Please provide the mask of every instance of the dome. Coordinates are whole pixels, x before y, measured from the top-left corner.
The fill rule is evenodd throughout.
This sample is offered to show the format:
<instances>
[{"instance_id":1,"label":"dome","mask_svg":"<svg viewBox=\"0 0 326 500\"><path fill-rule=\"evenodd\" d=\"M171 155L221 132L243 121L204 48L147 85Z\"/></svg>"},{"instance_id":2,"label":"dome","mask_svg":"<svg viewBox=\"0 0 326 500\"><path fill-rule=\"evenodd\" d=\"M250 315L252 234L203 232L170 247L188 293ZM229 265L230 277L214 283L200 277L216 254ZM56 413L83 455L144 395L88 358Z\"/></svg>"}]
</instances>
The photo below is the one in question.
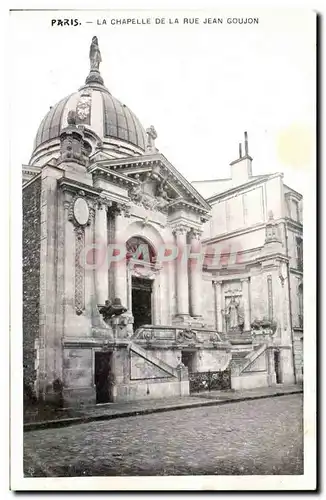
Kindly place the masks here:
<instances>
[{"instance_id":1,"label":"dome","mask_svg":"<svg viewBox=\"0 0 326 500\"><path fill-rule=\"evenodd\" d=\"M131 110L112 95L105 86L98 68L93 69L91 60L91 70L86 80L86 84L77 91L62 99L50 109L41 122L37 132L34 144L34 150L29 164L41 165L51 157L58 155L60 143L59 137L62 130L68 125L67 120L68 113L71 109L76 112L76 124L81 125L95 133L102 145L102 150L114 158L129 155L138 155L144 153L146 142L146 133L139 120Z\"/></svg>"}]
</instances>

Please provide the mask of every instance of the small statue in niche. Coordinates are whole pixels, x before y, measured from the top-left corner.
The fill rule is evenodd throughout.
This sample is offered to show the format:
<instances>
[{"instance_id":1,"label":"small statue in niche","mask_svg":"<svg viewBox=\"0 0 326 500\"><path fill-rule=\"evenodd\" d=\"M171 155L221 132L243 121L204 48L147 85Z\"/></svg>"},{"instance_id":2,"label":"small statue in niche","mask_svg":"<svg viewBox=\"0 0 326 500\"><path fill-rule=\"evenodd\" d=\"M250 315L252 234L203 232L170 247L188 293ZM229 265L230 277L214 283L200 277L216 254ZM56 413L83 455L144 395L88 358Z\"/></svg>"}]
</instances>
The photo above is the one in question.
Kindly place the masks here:
<instances>
[{"instance_id":1,"label":"small statue in niche","mask_svg":"<svg viewBox=\"0 0 326 500\"><path fill-rule=\"evenodd\" d=\"M228 323L228 327L231 329L238 328L240 323L239 320L239 301L234 298L236 297L233 296L227 308L226 313L226 319Z\"/></svg>"}]
</instances>

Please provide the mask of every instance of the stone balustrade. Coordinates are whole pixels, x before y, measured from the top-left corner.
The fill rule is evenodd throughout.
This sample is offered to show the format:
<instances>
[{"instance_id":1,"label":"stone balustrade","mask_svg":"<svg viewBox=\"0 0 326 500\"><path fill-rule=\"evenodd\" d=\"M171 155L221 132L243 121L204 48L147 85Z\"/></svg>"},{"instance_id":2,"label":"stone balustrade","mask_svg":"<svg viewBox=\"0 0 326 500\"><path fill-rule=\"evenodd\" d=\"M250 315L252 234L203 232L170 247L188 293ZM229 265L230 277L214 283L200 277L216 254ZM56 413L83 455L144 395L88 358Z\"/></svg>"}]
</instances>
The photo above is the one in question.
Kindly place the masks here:
<instances>
[{"instance_id":1,"label":"stone balustrade","mask_svg":"<svg viewBox=\"0 0 326 500\"><path fill-rule=\"evenodd\" d=\"M215 347L224 348L229 347L228 342L225 342L216 331L204 328L199 328L179 327L159 325L144 325L138 329L132 336L132 340L138 343L143 344L151 345L155 344L159 347L171 347L175 346L182 347L182 346L203 348L201 347Z\"/></svg>"}]
</instances>

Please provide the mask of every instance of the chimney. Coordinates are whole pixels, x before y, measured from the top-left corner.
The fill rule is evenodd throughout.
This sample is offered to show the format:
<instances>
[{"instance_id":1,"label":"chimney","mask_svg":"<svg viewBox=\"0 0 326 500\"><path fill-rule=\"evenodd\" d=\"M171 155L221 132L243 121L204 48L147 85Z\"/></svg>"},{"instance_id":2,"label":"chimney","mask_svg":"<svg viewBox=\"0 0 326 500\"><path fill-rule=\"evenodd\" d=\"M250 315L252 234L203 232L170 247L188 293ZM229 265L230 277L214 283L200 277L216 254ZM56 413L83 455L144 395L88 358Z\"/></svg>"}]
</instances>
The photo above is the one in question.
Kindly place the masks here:
<instances>
[{"instance_id":1,"label":"chimney","mask_svg":"<svg viewBox=\"0 0 326 500\"><path fill-rule=\"evenodd\" d=\"M239 158L234 161L230 163L231 169L231 173L232 181L233 185L240 185L245 183L249 181L249 180L252 175L252 158L249 154L248 135L246 131L244 133L244 156L242 156L242 145L243 144L239 143Z\"/></svg>"}]
</instances>

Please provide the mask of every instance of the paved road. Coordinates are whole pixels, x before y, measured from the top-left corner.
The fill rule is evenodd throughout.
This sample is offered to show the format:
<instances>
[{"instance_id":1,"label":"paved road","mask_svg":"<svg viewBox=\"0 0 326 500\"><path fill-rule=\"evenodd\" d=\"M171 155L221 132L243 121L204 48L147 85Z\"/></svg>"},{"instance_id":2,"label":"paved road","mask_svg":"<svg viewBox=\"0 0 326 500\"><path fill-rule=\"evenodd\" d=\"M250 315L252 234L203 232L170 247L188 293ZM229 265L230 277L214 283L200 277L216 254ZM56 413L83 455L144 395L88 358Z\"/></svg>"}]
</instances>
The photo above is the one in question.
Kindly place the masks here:
<instances>
[{"instance_id":1,"label":"paved road","mask_svg":"<svg viewBox=\"0 0 326 500\"><path fill-rule=\"evenodd\" d=\"M24 464L26 477L68 476L157 475L214 474L303 474L302 413L302 394L235 403L219 406L205 407L84 424L58 429L39 430L26 433L24 439Z\"/></svg>"}]
</instances>

